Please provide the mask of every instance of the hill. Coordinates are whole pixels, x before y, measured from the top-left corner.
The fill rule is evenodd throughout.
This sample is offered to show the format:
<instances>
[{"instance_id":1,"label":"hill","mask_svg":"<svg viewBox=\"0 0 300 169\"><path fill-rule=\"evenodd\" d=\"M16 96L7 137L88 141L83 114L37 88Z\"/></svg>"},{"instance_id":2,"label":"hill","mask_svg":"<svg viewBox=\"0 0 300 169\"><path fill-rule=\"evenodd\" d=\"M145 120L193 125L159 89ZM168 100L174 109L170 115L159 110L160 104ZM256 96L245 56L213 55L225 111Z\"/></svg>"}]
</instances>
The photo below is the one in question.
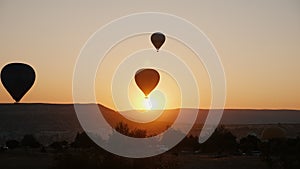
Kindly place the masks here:
<instances>
[{"instance_id":1,"label":"hill","mask_svg":"<svg viewBox=\"0 0 300 169\"><path fill-rule=\"evenodd\" d=\"M74 109L73 104L0 104L0 144L6 140L12 138L20 140L24 134L35 134L42 143L47 143L58 140L65 140L69 141L73 140L77 132L83 132L78 120ZM225 110L221 122L221 123L229 128L236 133L240 135L253 131L259 133L266 125L276 125L279 123L287 125L287 130L292 131L292 135L299 133L300 115L300 111L292 110ZM178 109L170 110L165 110L161 116L154 122L144 123L139 123L126 119L119 113L104 106L99 105L104 117L112 126L116 126L117 123L121 121L128 124L132 128L137 128L146 129L149 134L159 133L165 130L168 125L169 127L176 118L178 113ZM202 125L206 118L208 110L199 110L197 119L191 133L195 135L200 132ZM188 111L192 109L184 109L183 112ZM255 128L259 126L259 129Z\"/></svg>"}]
</instances>

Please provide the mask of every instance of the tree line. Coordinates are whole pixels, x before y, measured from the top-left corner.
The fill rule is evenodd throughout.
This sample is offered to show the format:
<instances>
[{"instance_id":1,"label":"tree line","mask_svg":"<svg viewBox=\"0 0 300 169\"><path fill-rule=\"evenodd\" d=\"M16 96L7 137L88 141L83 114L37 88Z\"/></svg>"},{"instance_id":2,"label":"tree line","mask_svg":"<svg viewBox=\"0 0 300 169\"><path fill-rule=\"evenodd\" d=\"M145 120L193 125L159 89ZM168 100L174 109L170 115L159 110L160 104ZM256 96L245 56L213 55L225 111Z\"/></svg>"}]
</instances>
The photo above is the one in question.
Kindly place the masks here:
<instances>
[{"instance_id":1,"label":"tree line","mask_svg":"<svg viewBox=\"0 0 300 169\"><path fill-rule=\"evenodd\" d=\"M208 140L201 144L198 141L198 137L191 136L187 136L178 144L167 152L173 156L167 160L165 158L163 164L175 167L176 165L176 158L183 153L202 154L213 154L215 158L219 157L232 155L245 156L257 156L267 163L272 168L287 168L291 169L296 168L300 168L300 137L294 138L283 138L264 140L260 140L256 135L249 135L238 140L234 135L223 126L219 126ZM46 147L38 142L34 135L25 135L20 141L14 140L10 140L6 141L6 146L10 149L20 148L24 147L29 148L40 148L41 152L48 152L50 149L57 153L57 163L59 167L75 168L82 165L100 166L92 161L102 161L101 166L106 165L111 168L115 167L110 165L116 165L115 168L122 167L118 165L131 165L129 166L135 165L140 166L138 161L126 159L112 154L106 151L94 143L85 132L77 133L77 134L73 142L69 143L65 140L61 141L55 141ZM149 137L146 130L138 129L130 129L128 125L121 122L114 127L118 132L131 137L142 138ZM148 159L149 160L159 161L166 157L162 155ZM79 151L79 154L70 153L70 149ZM158 165L157 169L162 163L153 162L152 164ZM122 161L117 163L113 162L115 160Z\"/></svg>"}]
</instances>

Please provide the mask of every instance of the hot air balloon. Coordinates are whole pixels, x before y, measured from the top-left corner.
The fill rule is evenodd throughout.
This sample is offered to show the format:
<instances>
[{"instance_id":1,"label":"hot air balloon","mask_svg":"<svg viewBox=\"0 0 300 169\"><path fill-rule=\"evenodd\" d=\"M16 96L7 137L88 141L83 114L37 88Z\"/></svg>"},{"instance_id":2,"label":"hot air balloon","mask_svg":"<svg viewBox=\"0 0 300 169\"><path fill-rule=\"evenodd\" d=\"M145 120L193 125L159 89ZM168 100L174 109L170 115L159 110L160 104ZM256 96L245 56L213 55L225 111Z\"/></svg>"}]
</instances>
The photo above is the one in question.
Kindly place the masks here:
<instances>
[{"instance_id":1,"label":"hot air balloon","mask_svg":"<svg viewBox=\"0 0 300 169\"><path fill-rule=\"evenodd\" d=\"M2 83L8 92L16 102L19 102L32 86L34 84L35 78L35 73L34 69L30 66L26 64L22 63L11 63L4 66L4 67L1 71L1 79Z\"/></svg>"},{"instance_id":2,"label":"hot air balloon","mask_svg":"<svg viewBox=\"0 0 300 169\"><path fill-rule=\"evenodd\" d=\"M155 32L157 33L153 33L151 36L151 41L154 46L157 50L157 52L159 51L160 47L164 44L165 40L165 35L159 32Z\"/></svg>"},{"instance_id":3,"label":"hot air balloon","mask_svg":"<svg viewBox=\"0 0 300 169\"><path fill-rule=\"evenodd\" d=\"M151 92L157 85L160 79L160 75L159 74L156 70L152 69L141 69L137 71L135 75L135 81L137 85L144 94L145 96L146 99Z\"/></svg>"}]
</instances>

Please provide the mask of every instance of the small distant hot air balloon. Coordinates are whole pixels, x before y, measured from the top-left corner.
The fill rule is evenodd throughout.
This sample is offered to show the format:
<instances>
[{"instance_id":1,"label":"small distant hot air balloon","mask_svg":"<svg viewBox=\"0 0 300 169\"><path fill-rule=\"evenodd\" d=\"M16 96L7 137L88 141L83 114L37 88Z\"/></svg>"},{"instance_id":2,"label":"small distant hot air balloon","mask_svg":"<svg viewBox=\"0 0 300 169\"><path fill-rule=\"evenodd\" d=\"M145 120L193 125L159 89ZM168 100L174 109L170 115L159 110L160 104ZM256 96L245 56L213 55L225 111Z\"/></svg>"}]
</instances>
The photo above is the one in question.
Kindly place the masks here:
<instances>
[{"instance_id":1,"label":"small distant hot air balloon","mask_svg":"<svg viewBox=\"0 0 300 169\"><path fill-rule=\"evenodd\" d=\"M10 63L3 67L1 71L1 79L2 83L8 92L16 102L19 102L22 98L32 86L34 84L35 78L35 73L34 69L30 66L26 64L22 63Z\"/></svg>"},{"instance_id":2,"label":"small distant hot air balloon","mask_svg":"<svg viewBox=\"0 0 300 169\"><path fill-rule=\"evenodd\" d=\"M157 50L157 52L159 51L160 47L164 44L165 40L165 35L159 32L155 32L157 33L153 33L151 36L151 41L154 46Z\"/></svg>"},{"instance_id":3,"label":"small distant hot air balloon","mask_svg":"<svg viewBox=\"0 0 300 169\"><path fill-rule=\"evenodd\" d=\"M151 92L157 85L160 79L160 75L159 74L156 70L147 68L148 69L141 69L136 72L135 77L135 81L137 85L141 90L144 94L146 99Z\"/></svg>"}]
</instances>

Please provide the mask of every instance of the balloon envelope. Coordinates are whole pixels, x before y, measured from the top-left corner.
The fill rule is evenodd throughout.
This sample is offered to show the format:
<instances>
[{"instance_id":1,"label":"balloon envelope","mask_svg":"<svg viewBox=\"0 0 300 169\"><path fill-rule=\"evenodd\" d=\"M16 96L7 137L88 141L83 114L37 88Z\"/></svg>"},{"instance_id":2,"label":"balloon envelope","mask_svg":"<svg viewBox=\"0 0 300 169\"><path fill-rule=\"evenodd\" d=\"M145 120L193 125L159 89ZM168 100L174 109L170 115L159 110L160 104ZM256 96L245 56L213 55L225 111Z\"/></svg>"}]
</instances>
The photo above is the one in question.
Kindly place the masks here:
<instances>
[{"instance_id":1,"label":"balloon envelope","mask_svg":"<svg viewBox=\"0 0 300 169\"><path fill-rule=\"evenodd\" d=\"M35 74L34 69L30 66L26 64L22 63L12 63L8 64L2 69L1 74L1 80L4 86L9 93L16 102L19 102L22 98L32 86L34 84L35 78Z\"/></svg>"},{"instance_id":2,"label":"balloon envelope","mask_svg":"<svg viewBox=\"0 0 300 169\"><path fill-rule=\"evenodd\" d=\"M151 36L151 41L154 46L157 50L157 52L164 43L165 41L165 35L159 32L155 32L157 33L153 33Z\"/></svg>"},{"instance_id":3,"label":"balloon envelope","mask_svg":"<svg viewBox=\"0 0 300 169\"><path fill-rule=\"evenodd\" d=\"M157 85L160 79L160 75L159 74L156 70L152 69L141 69L137 71L135 75L135 81L137 85L142 91L144 94L146 98Z\"/></svg>"}]
</instances>

